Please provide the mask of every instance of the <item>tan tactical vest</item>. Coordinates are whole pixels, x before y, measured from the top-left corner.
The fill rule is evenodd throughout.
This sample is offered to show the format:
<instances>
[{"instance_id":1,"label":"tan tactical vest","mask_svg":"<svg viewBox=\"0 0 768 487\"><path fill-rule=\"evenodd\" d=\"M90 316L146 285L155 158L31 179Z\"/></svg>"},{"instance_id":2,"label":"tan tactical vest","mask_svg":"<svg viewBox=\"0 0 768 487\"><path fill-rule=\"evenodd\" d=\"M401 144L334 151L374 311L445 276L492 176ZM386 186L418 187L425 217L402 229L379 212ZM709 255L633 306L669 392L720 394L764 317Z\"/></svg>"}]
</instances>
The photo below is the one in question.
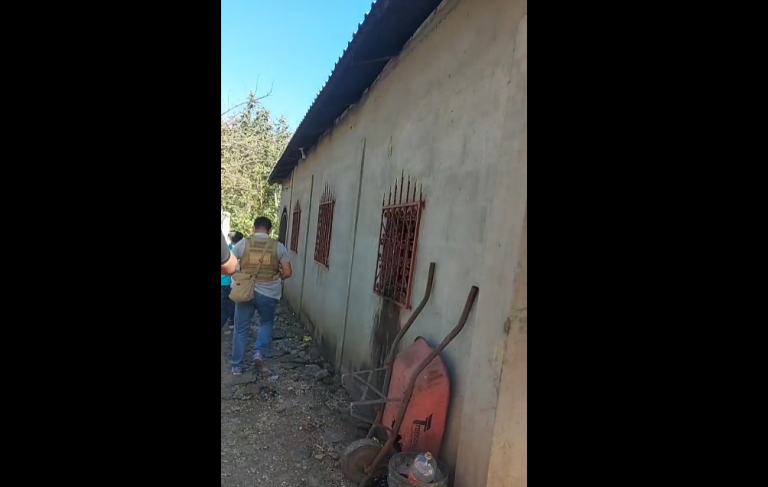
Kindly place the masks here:
<instances>
[{"instance_id":1,"label":"tan tactical vest","mask_svg":"<svg viewBox=\"0 0 768 487\"><path fill-rule=\"evenodd\" d=\"M244 251L240 263L240 272L252 275L255 282L270 282L279 279L279 260L277 252L277 241L273 239L253 236L246 240Z\"/></svg>"}]
</instances>

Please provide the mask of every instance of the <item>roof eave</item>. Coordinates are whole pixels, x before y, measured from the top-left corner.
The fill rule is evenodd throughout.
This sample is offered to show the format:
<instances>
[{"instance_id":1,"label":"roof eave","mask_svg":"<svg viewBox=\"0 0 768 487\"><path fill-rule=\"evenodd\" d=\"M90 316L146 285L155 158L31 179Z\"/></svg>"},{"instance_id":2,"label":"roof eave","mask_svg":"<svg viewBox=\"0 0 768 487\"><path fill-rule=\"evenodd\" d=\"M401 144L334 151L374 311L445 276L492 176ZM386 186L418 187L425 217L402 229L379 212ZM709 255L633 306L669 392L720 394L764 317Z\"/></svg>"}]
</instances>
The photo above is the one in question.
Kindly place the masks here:
<instances>
[{"instance_id":1,"label":"roof eave","mask_svg":"<svg viewBox=\"0 0 768 487\"><path fill-rule=\"evenodd\" d=\"M336 121L352 104L356 103L374 82L391 59L397 57L408 41L442 0L380 0L372 4L370 12L366 14L334 69L297 128L267 180L272 184L282 181L289 176L302 158L301 149L306 153L314 146L323 134L333 127Z\"/></svg>"}]
</instances>

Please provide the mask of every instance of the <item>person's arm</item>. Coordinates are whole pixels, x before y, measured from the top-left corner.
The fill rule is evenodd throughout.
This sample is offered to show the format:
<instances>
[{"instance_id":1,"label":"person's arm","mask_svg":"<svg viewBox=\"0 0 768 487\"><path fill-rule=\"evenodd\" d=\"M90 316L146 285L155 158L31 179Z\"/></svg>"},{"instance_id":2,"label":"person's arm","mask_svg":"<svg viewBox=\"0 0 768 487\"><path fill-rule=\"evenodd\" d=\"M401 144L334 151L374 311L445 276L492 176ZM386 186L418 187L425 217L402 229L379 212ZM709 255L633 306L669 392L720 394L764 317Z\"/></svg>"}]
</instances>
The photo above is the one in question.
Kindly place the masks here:
<instances>
[{"instance_id":1,"label":"person's arm","mask_svg":"<svg viewBox=\"0 0 768 487\"><path fill-rule=\"evenodd\" d=\"M237 265L237 259L233 253L231 252L223 235L221 232L221 275L231 275L235 273Z\"/></svg>"},{"instance_id":2,"label":"person's arm","mask_svg":"<svg viewBox=\"0 0 768 487\"><path fill-rule=\"evenodd\" d=\"M292 275L292 271L291 264L289 260L290 255L285 247L282 243L278 243L278 256L280 260L280 264L281 278L284 280L290 278Z\"/></svg>"}]
</instances>

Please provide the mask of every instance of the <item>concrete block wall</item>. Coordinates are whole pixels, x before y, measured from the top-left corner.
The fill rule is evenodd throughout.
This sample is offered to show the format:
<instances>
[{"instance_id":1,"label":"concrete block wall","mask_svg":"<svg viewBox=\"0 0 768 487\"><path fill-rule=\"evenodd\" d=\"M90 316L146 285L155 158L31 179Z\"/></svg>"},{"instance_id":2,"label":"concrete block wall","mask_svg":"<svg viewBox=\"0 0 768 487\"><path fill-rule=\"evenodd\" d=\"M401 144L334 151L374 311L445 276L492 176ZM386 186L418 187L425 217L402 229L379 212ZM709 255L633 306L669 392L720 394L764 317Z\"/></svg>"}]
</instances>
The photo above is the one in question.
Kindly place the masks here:
<instances>
[{"instance_id":1,"label":"concrete block wall","mask_svg":"<svg viewBox=\"0 0 768 487\"><path fill-rule=\"evenodd\" d=\"M285 299L309 326L327 356L341 372L374 367L410 313L373 294L383 196L402 174L421 185L426 203L421 223L411 305L415 307L423 296L429 262L437 262L435 283L431 300L403 342L407 344L420 335L436 346L455 325L472 284L480 287L479 299L463 333L443 352L453 386L450 418L441 458L457 469L456 487L483 486L487 478L504 349L504 324L508 316L527 198L527 54L518 49L527 37L527 26L521 30L527 10L527 0L446 0L358 103L350 108L298 165L283 192L283 203L290 215L298 199L302 212L298 254L292 254L294 276L286 282ZM326 183L335 193L336 199L328 269L313 261L319 200Z\"/></svg>"}]
</instances>

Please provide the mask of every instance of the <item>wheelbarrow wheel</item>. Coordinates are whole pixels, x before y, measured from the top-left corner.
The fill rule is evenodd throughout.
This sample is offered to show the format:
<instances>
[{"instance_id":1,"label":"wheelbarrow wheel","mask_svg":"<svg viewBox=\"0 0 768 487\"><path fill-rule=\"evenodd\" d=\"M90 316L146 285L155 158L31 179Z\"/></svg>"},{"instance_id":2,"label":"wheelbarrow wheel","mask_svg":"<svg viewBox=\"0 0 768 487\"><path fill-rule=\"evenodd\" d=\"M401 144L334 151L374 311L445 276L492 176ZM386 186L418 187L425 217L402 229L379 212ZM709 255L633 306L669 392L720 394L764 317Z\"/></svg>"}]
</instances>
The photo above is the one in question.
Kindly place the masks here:
<instances>
[{"instance_id":1,"label":"wheelbarrow wheel","mask_svg":"<svg viewBox=\"0 0 768 487\"><path fill-rule=\"evenodd\" d=\"M379 453L382 447L379 443L372 439L360 439L350 444L343 453L340 460L342 472L352 483L359 484L367 475L365 468L370 465ZM375 471L371 479L387 474L387 470L388 460L391 455L386 455Z\"/></svg>"}]
</instances>

